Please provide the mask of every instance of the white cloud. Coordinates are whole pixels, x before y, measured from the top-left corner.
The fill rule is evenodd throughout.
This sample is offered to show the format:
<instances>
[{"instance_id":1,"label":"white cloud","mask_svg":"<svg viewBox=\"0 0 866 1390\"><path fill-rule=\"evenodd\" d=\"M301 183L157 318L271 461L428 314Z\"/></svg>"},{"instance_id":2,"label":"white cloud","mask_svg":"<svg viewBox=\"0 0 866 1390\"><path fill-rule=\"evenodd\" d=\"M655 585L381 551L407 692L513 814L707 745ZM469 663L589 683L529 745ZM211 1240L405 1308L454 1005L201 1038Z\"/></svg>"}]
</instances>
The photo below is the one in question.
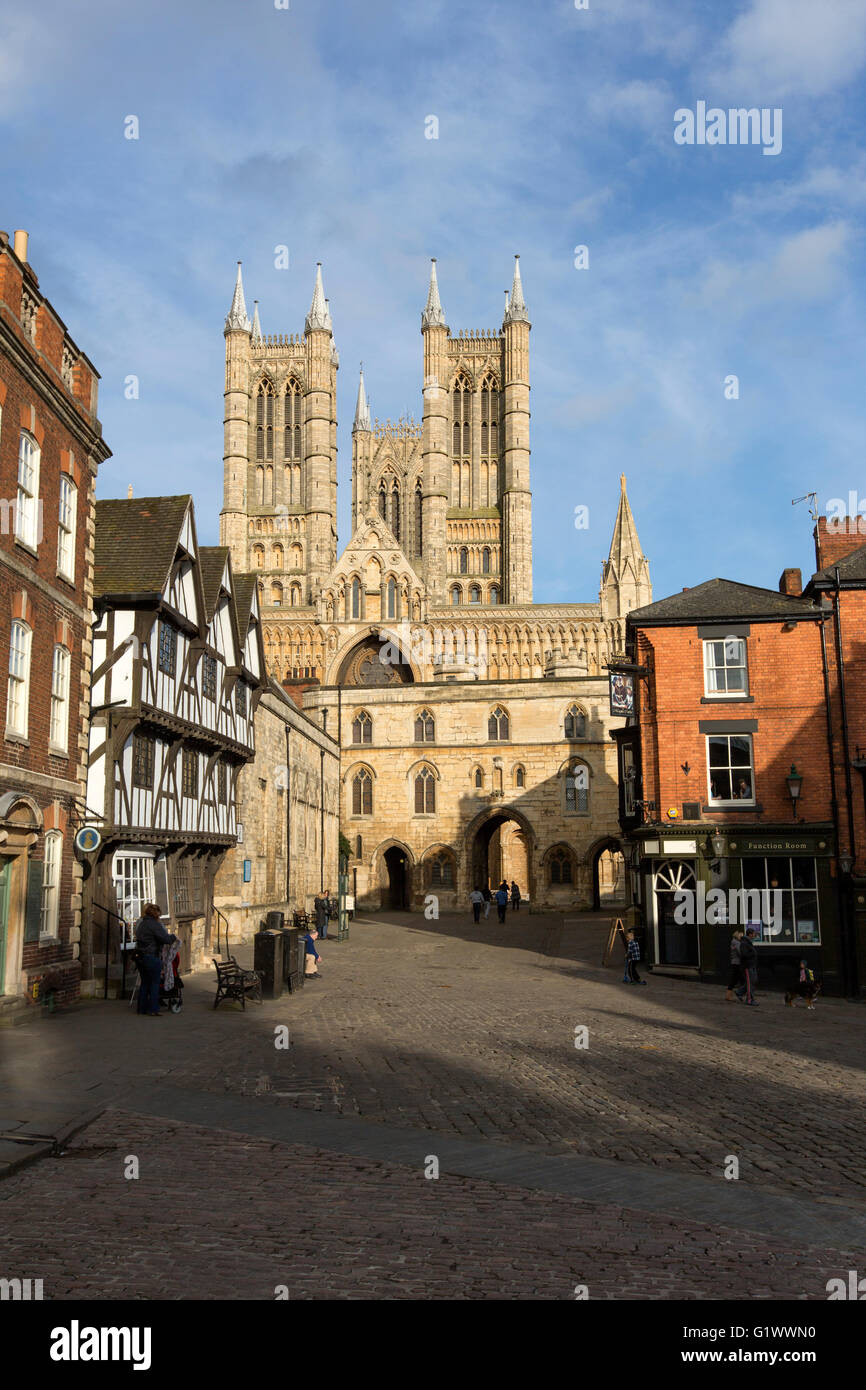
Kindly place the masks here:
<instances>
[{"instance_id":1,"label":"white cloud","mask_svg":"<svg viewBox=\"0 0 866 1390\"><path fill-rule=\"evenodd\" d=\"M720 77L720 85L762 106L787 94L816 97L837 90L852 81L866 61L866 7L861 0L754 0L749 9L734 19L723 44L723 61L727 69Z\"/></svg>"},{"instance_id":2,"label":"white cloud","mask_svg":"<svg viewBox=\"0 0 866 1390\"><path fill-rule=\"evenodd\" d=\"M757 305L775 301L808 302L825 299L836 294L843 276L845 257L852 238L852 226L843 219L799 231L785 239L771 258L738 263L728 260L713 260L705 267L701 296L707 302L715 305L724 304L739 315Z\"/></svg>"}]
</instances>

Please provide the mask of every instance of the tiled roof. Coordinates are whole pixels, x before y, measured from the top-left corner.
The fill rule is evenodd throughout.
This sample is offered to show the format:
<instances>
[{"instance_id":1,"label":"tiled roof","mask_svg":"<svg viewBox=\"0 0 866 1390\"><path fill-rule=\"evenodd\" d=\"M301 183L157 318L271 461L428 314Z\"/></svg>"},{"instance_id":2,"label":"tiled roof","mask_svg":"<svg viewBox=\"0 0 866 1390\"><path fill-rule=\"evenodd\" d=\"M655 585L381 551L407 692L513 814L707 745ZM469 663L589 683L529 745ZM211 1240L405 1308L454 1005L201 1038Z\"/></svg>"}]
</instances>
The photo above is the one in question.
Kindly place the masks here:
<instances>
[{"instance_id":1,"label":"tiled roof","mask_svg":"<svg viewBox=\"0 0 866 1390\"><path fill-rule=\"evenodd\" d=\"M866 544L833 564L816 573L810 581L810 585L818 588L829 587L835 587L834 571L838 565L840 582L844 586L845 582L861 581L866 580Z\"/></svg>"},{"instance_id":2,"label":"tiled roof","mask_svg":"<svg viewBox=\"0 0 866 1390\"><path fill-rule=\"evenodd\" d=\"M94 592L96 597L125 594L160 594L165 589L175 555L184 517L192 499L187 494L169 497L100 500L96 502L95 516Z\"/></svg>"},{"instance_id":3,"label":"tiled roof","mask_svg":"<svg viewBox=\"0 0 866 1390\"><path fill-rule=\"evenodd\" d=\"M230 554L228 547L217 546L213 547L200 547L199 552L200 569L207 617L209 621L213 616L227 559Z\"/></svg>"},{"instance_id":4,"label":"tiled roof","mask_svg":"<svg viewBox=\"0 0 866 1390\"><path fill-rule=\"evenodd\" d=\"M252 574L236 574L234 578L234 592L240 637L242 644L246 637L253 597L255 589L256 577Z\"/></svg>"},{"instance_id":5,"label":"tiled roof","mask_svg":"<svg viewBox=\"0 0 866 1390\"><path fill-rule=\"evenodd\" d=\"M775 618L782 619L813 615L820 611L820 606L809 599L785 595L777 591L715 578L654 603L632 611L628 616L628 622L636 626L649 626L656 623L675 624L689 624L705 621Z\"/></svg>"}]
</instances>

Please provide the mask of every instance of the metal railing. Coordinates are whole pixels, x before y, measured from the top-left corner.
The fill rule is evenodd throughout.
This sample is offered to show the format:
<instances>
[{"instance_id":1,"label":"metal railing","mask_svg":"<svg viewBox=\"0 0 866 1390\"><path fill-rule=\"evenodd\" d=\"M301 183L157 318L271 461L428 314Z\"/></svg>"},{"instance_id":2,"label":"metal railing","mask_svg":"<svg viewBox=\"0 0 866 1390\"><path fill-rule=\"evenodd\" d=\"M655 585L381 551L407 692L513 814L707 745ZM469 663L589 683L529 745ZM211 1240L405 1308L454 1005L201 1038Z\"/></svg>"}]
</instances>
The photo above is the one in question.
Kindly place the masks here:
<instances>
[{"instance_id":1,"label":"metal railing","mask_svg":"<svg viewBox=\"0 0 866 1390\"><path fill-rule=\"evenodd\" d=\"M103 999L107 1001L108 995L109 965L109 952L111 933L111 923L109 919L113 919L120 923L122 928L121 945L121 999L125 994L126 968L127 953L125 947L129 925L125 919L101 902L94 902L93 907L105 913L107 919L105 924L104 941L104 986Z\"/></svg>"}]
</instances>

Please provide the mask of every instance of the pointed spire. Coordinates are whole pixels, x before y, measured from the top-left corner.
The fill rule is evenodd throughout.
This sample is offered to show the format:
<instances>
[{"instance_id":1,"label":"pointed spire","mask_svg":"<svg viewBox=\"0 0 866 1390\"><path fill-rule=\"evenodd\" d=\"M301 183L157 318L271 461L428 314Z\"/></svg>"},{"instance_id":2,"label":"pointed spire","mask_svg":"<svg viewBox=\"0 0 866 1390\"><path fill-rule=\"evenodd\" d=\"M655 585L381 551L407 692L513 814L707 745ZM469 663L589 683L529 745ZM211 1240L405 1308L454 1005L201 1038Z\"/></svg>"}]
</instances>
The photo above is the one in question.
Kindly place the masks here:
<instances>
[{"instance_id":1,"label":"pointed spire","mask_svg":"<svg viewBox=\"0 0 866 1390\"><path fill-rule=\"evenodd\" d=\"M251 327L245 304L241 268L241 262L238 261L237 277L231 307L225 322L225 332L236 330L249 332Z\"/></svg>"},{"instance_id":2,"label":"pointed spire","mask_svg":"<svg viewBox=\"0 0 866 1390\"><path fill-rule=\"evenodd\" d=\"M317 272L313 298L310 310L305 321L305 330L307 334L315 330L332 331L332 324L328 307L323 288L321 261L317 265Z\"/></svg>"},{"instance_id":3,"label":"pointed spire","mask_svg":"<svg viewBox=\"0 0 866 1390\"><path fill-rule=\"evenodd\" d=\"M370 405L366 395L363 368L363 363L361 363L357 402L353 426L353 433L357 431L371 431Z\"/></svg>"},{"instance_id":4,"label":"pointed spire","mask_svg":"<svg viewBox=\"0 0 866 1390\"><path fill-rule=\"evenodd\" d=\"M626 475L621 473L620 480L621 489L619 503L608 560L620 574L626 560L631 560L635 565L637 560L644 558L637 532L636 526L626 490Z\"/></svg>"},{"instance_id":5,"label":"pointed spire","mask_svg":"<svg viewBox=\"0 0 866 1390\"><path fill-rule=\"evenodd\" d=\"M504 320L504 324L519 322L530 323L528 312L524 299L519 263L519 255L515 255L515 263L513 280L509 303Z\"/></svg>"},{"instance_id":6,"label":"pointed spire","mask_svg":"<svg viewBox=\"0 0 866 1390\"><path fill-rule=\"evenodd\" d=\"M422 314L422 330L433 327L447 327L444 312L440 301L436 268L436 259L432 257L430 280L426 307Z\"/></svg>"},{"instance_id":7,"label":"pointed spire","mask_svg":"<svg viewBox=\"0 0 866 1390\"><path fill-rule=\"evenodd\" d=\"M261 340L262 335L259 317L258 305L258 301L254 300L254 312L252 328L252 340Z\"/></svg>"},{"instance_id":8,"label":"pointed spire","mask_svg":"<svg viewBox=\"0 0 866 1390\"><path fill-rule=\"evenodd\" d=\"M626 489L626 479L623 473L620 478L621 489L617 514L608 558L602 568L601 600L603 617L624 617L629 611L652 601L652 590L648 563L642 550Z\"/></svg>"}]
</instances>

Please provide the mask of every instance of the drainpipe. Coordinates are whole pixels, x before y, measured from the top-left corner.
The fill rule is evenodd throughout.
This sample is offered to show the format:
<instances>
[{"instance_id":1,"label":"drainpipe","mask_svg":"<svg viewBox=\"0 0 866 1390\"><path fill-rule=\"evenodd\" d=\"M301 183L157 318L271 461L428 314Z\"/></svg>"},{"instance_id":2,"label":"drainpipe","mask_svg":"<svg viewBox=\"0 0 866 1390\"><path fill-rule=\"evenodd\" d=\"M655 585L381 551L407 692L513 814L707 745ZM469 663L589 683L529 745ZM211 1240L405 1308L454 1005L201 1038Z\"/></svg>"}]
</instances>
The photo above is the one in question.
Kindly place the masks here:
<instances>
[{"instance_id":1,"label":"drainpipe","mask_svg":"<svg viewBox=\"0 0 866 1390\"><path fill-rule=\"evenodd\" d=\"M325 752L324 748L320 748L320 869L320 891L324 891L324 839L325 819L324 796L324 764Z\"/></svg>"},{"instance_id":2,"label":"drainpipe","mask_svg":"<svg viewBox=\"0 0 866 1390\"><path fill-rule=\"evenodd\" d=\"M286 879L285 883L287 911L290 903L291 847L291 814L289 761L290 749L290 729L287 722L285 728L286 754L286 785L285 789L286 803Z\"/></svg>"},{"instance_id":3,"label":"drainpipe","mask_svg":"<svg viewBox=\"0 0 866 1390\"><path fill-rule=\"evenodd\" d=\"M849 844L850 855L856 860L855 831L847 701L844 670L840 596L841 590L840 570L837 564L834 568L834 609L836 632L836 651L839 673L839 682L842 723L842 747L844 762ZM850 917L851 882L848 874L843 896L842 913L840 918L842 959L844 974L844 985L849 996L856 995L858 988L856 950Z\"/></svg>"}]
</instances>

